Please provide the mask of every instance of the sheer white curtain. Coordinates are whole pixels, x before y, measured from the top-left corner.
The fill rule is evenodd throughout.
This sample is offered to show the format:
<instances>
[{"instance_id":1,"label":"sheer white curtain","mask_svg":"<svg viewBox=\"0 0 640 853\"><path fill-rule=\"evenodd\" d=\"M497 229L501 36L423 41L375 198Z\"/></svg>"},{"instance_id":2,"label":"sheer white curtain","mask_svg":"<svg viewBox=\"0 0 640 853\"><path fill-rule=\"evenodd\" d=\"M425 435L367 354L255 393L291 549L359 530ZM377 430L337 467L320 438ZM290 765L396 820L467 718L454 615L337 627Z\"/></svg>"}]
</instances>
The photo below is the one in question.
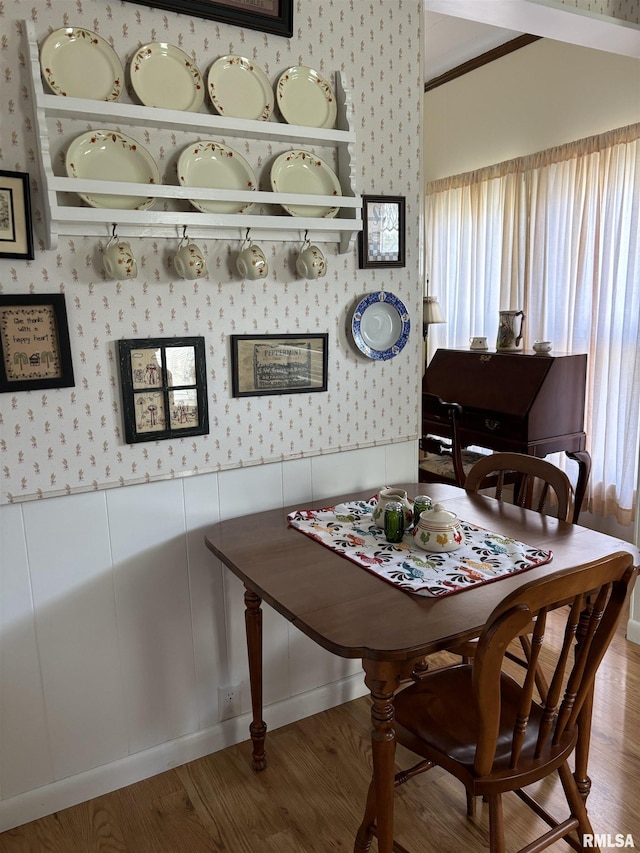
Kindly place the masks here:
<instances>
[{"instance_id":1,"label":"sheer white curtain","mask_svg":"<svg viewBox=\"0 0 640 853\"><path fill-rule=\"evenodd\" d=\"M431 327L431 346L467 347L470 335L485 334L494 344L500 308L522 308L527 314L525 347L537 338L552 339L555 351L588 353L588 385L585 428L593 463L589 494L589 508L602 514L614 514L621 524L631 523L637 482L640 428L640 124L483 170L429 184L426 199L426 252L431 294L440 299L448 324Z\"/></svg>"}]
</instances>

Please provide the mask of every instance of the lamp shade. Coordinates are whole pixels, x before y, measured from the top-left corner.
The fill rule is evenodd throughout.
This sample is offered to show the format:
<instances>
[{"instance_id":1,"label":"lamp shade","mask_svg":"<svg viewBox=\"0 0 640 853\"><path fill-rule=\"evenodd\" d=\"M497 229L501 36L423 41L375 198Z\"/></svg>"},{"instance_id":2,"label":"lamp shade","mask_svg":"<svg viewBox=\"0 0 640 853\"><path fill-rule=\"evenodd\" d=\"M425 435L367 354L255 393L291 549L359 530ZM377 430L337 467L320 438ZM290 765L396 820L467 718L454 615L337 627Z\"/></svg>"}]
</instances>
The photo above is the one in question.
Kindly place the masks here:
<instances>
[{"instance_id":1,"label":"lamp shade","mask_svg":"<svg viewBox=\"0 0 640 853\"><path fill-rule=\"evenodd\" d=\"M428 296L423 299L423 325L425 325L445 323L446 321L441 308L436 298L431 296Z\"/></svg>"}]
</instances>

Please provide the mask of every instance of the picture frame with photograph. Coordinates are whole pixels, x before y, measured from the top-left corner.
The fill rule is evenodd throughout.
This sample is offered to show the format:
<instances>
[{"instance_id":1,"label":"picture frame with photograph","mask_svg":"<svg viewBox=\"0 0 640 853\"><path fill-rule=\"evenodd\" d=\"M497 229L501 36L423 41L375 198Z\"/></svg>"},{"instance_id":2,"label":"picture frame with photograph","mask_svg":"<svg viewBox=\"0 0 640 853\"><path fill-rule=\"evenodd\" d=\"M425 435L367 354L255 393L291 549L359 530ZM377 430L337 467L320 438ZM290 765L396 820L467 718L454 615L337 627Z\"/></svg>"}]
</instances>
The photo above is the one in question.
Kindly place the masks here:
<instances>
[{"instance_id":1,"label":"picture frame with photograph","mask_svg":"<svg viewBox=\"0 0 640 853\"><path fill-rule=\"evenodd\" d=\"M186 337L184 338L124 339L117 341L122 397L125 440L127 444L209 434L204 337Z\"/></svg>"},{"instance_id":2,"label":"picture frame with photograph","mask_svg":"<svg viewBox=\"0 0 640 853\"><path fill-rule=\"evenodd\" d=\"M328 333L323 333L274 335L231 335L232 395L237 397L320 392L327 391L328 371Z\"/></svg>"},{"instance_id":3,"label":"picture frame with photograph","mask_svg":"<svg viewBox=\"0 0 640 853\"><path fill-rule=\"evenodd\" d=\"M53 294L0 294L0 393L30 390L61 388L75 386L65 300L64 294Z\"/></svg>"},{"instance_id":4,"label":"picture frame with photograph","mask_svg":"<svg viewBox=\"0 0 640 853\"><path fill-rule=\"evenodd\" d=\"M30 260L34 259L34 248L31 213L29 178L29 173L0 170L0 257Z\"/></svg>"},{"instance_id":5,"label":"picture frame with photograph","mask_svg":"<svg viewBox=\"0 0 640 853\"><path fill-rule=\"evenodd\" d=\"M362 211L363 229L359 236L359 268L388 268L405 266L405 227L406 205L405 197L397 196L362 196Z\"/></svg>"},{"instance_id":6,"label":"picture frame with photograph","mask_svg":"<svg viewBox=\"0 0 640 853\"><path fill-rule=\"evenodd\" d=\"M261 0L259 5L253 0L129 0L138 4L185 14L190 14L201 18L214 20L289 38L293 35L293 0Z\"/></svg>"}]
</instances>

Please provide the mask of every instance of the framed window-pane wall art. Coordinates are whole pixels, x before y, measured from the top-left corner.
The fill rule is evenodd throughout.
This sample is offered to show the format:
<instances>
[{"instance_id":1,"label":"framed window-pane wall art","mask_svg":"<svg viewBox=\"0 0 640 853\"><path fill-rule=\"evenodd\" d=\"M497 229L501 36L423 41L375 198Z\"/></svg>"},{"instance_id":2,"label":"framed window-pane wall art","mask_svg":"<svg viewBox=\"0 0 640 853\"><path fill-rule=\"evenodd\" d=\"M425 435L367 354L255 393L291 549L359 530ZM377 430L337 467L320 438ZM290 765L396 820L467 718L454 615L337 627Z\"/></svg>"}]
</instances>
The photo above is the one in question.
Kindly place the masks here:
<instances>
[{"instance_id":1,"label":"framed window-pane wall art","mask_svg":"<svg viewBox=\"0 0 640 853\"><path fill-rule=\"evenodd\" d=\"M118 341L119 362L122 393L125 440L129 443L209 434L204 337L184 338L131 339Z\"/></svg>"},{"instance_id":2,"label":"framed window-pane wall art","mask_svg":"<svg viewBox=\"0 0 640 853\"><path fill-rule=\"evenodd\" d=\"M372 268L405 267L405 198L390 196L362 196L363 207L362 211L363 229L359 236L359 268Z\"/></svg>"}]
</instances>

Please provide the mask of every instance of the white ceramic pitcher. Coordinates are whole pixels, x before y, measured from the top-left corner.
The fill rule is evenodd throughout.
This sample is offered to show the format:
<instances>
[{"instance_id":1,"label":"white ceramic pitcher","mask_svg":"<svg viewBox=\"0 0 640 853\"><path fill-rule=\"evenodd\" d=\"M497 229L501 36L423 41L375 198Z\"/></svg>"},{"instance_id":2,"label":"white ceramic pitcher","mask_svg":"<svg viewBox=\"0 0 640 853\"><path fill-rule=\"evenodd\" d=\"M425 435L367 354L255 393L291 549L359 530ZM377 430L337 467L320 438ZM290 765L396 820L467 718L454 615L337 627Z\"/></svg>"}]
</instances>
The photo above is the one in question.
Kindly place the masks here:
<instances>
[{"instance_id":1,"label":"white ceramic pitcher","mask_svg":"<svg viewBox=\"0 0 640 853\"><path fill-rule=\"evenodd\" d=\"M499 312L499 326L496 347L497 351L508 351L519 350L521 341L525 316L523 310L505 310ZM516 321L517 317L521 317L519 330L516 334Z\"/></svg>"},{"instance_id":2,"label":"white ceramic pitcher","mask_svg":"<svg viewBox=\"0 0 640 853\"><path fill-rule=\"evenodd\" d=\"M379 528L384 529L384 511L387 504L391 501L399 501L402 505L405 518L405 527L408 528L411 524L413 520L413 507L408 498L406 490L393 487L380 488L377 497L377 502L373 512L373 519L375 523Z\"/></svg>"}]
</instances>

